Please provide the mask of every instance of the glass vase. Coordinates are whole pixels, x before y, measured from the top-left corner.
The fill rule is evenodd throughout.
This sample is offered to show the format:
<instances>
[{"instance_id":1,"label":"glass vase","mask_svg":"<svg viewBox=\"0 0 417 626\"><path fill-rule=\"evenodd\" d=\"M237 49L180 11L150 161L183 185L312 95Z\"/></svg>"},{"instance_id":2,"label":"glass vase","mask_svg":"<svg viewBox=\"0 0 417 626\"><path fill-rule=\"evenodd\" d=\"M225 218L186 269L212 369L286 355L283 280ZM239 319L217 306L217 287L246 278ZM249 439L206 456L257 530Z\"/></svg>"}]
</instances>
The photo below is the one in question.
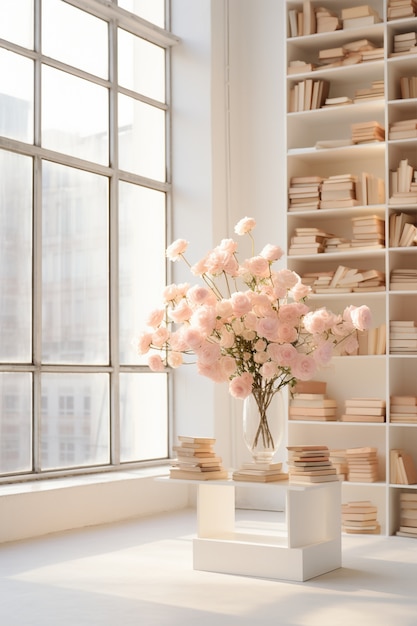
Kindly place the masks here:
<instances>
[{"instance_id":1,"label":"glass vase","mask_svg":"<svg viewBox=\"0 0 417 626\"><path fill-rule=\"evenodd\" d=\"M265 408L265 403L261 399L258 403L253 393L244 400L243 411L243 435L245 443L250 452L255 463L271 463L276 452L283 439L285 426L285 417L283 396L282 391L276 391L273 395L268 406Z\"/></svg>"}]
</instances>

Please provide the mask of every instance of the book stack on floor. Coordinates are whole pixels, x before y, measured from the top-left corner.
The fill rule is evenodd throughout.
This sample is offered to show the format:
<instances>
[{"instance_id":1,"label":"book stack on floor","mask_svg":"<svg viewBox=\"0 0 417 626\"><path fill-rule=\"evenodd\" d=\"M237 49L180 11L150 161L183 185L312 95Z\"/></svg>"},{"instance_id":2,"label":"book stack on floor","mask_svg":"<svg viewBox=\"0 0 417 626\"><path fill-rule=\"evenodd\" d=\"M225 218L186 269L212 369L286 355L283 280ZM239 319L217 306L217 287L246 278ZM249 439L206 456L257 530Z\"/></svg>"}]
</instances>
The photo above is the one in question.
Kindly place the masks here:
<instances>
[{"instance_id":1,"label":"book stack on floor","mask_svg":"<svg viewBox=\"0 0 417 626\"><path fill-rule=\"evenodd\" d=\"M384 81L382 80L372 81L371 87L364 88L360 88L355 90L355 94L353 99L353 103L360 103L366 100L383 99L384 97Z\"/></svg>"},{"instance_id":2,"label":"book stack on floor","mask_svg":"<svg viewBox=\"0 0 417 626\"><path fill-rule=\"evenodd\" d=\"M390 396L390 422L395 423L402 423L417 424L417 397L412 395L406 396L398 396Z\"/></svg>"},{"instance_id":3,"label":"book stack on floor","mask_svg":"<svg viewBox=\"0 0 417 626\"><path fill-rule=\"evenodd\" d=\"M324 393L316 393L318 392L308 393L297 392L293 394L289 404L289 420L326 421L336 421L337 405L335 400L329 397Z\"/></svg>"},{"instance_id":4,"label":"book stack on floor","mask_svg":"<svg viewBox=\"0 0 417 626\"><path fill-rule=\"evenodd\" d=\"M355 123L351 125L351 137L354 144L367 143L375 141L385 141L385 130L378 122L374 121L367 122Z\"/></svg>"},{"instance_id":5,"label":"book stack on floor","mask_svg":"<svg viewBox=\"0 0 417 626\"><path fill-rule=\"evenodd\" d=\"M345 412L341 417L341 422L374 422L381 423L385 422L386 414L386 401L379 398L372 398L368 397L362 398L357 397L345 400Z\"/></svg>"},{"instance_id":6,"label":"book stack on floor","mask_svg":"<svg viewBox=\"0 0 417 626\"><path fill-rule=\"evenodd\" d=\"M385 220L376 215L367 215L369 216L355 217L352 218L352 223L353 237L351 242L352 248L383 248L385 245Z\"/></svg>"},{"instance_id":7,"label":"book stack on floor","mask_svg":"<svg viewBox=\"0 0 417 626\"><path fill-rule=\"evenodd\" d=\"M289 191L289 211L303 210L315 210L319 208L320 194L321 184L323 179L319 176L296 176L298 177L291 177Z\"/></svg>"},{"instance_id":8,"label":"book stack on floor","mask_svg":"<svg viewBox=\"0 0 417 626\"><path fill-rule=\"evenodd\" d=\"M170 478L186 479L190 480L215 480L228 478L228 472L222 467L222 459L216 455L214 450L215 438L183 436L178 436L179 445L173 447L177 457L170 470Z\"/></svg>"},{"instance_id":9,"label":"book stack on floor","mask_svg":"<svg viewBox=\"0 0 417 626\"><path fill-rule=\"evenodd\" d=\"M377 519L377 507L370 500L366 500L362 501L353 501L342 504L342 531L351 534L379 534L381 529Z\"/></svg>"},{"instance_id":10,"label":"book stack on floor","mask_svg":"<svg viewBox=\"0 0 417 626\"><path fill-rule=\"evenodd\" d=\"M413 17L417 15L417 4L416 0L389 0L387 10L387 17L388 21L393 20L404 18Z\"/></svg>"},{"instance_id":11,"label":"book stack on floor","mask_svg":"<svg viewBox=\"0 0 417 626\"><path fill-rule=\"evenodd\" d=\"M328 238L332 237L332 234L315 227L301 227L295 228L294 232L290 239L290 243L288 253L290 255L302 255L323 253L325 248L326 242Z\"/></svg>"},{"instance_id":12,"label":"book stack on floor","mask_svg":"<svg viewBox=\"0 0 417 626\"><path fill-rule=\"evenodd\" d=\"M417 493L403 492L400 495L400 525L399 529L396 533L397 536L410 537L417 537Z\"/></svg>"},{"instance_id":13,"label":"book stack on floor","mask_svg":"<svg viewBox=\"0 0 417 626\"><path fill-rule=\"evenodd\" d=\"M347 456L346 449L329 449L329 459L336 470L338 476L341 481L347 480L348 469Z\"/></svg>"},{"instance_id":14,"label":"book stack on floor","mask_svg":"<svg viewBox=\"0 0 417 626\"><path fill-rule=\"evenodd\" d=\"M394 34L394 51L390 55L391 57L396 56L407 54L412 54L417 52L417 32L407 32L409 33Z\"/></svg>"},{"instance_id":15,"label":"book stack on floor","mask_svg":"<svg viewBox=\"0 0 417 626\"><path fill-rule=\"evenodd\" d=\"M240 469L233 472L232 475L233 480L237 481L258 482L275 482L288 480L288 474L282 471L282 462L270 463L261 463L251 462L249 463L244 463Z\"/></svg>"},{"instance_id":16,"label":"book stack on floor","mask_svg":"<svg viewBox=\"0 0 417 626\"><path fill-rule=\"evenodd\" d=\"M369 446L365 447L351 448L346 449L348 466L348 475L347 480L353 482L376 482L378 479L378 465L377 448Z\"/></svg>"},{"instance_id":17,"label":"book stack on floor","mask_svg":"<svg viewBox=\"0 0 417 626\"><path fill-rule=\"evenodd\" d=\"M367 27L381 22L381 19L378 13L369 5L362 5L353 7L343 8L341 12L342 26L343 30Z\"/></svg>"},{"instance_id":18,"label":"book stack on floor","mask_svg":"<svg viewBox=\"0 0 417 626\"><path fill-rule=\"evenodd\" d=\"M289 482L294 483L318 483L334 481L338 481L339 477L330 460L328 447L325 445L295 445L291 446L287 446L288 454Z\"/></svg>"},{"instance_id":19,"label":"book stack on floor","mask_svg":"<svg viewBox=\"0 0 417 626\"><path fill-rule=\"evenodd\" d=\"M406 485L417 484L417 470L412 455L408 452L402 449L390 449L390 482L393 484L401 484Z\"/></svg>"},{"instance_id":20,"label":"book stack on floor","mask_svg":"<svg viewBox=\"0 0 417 626\"><path fill-rule=\"evenodd\" d=\"M390 320L390 335L389 342L391 354L413 354L417 353L417 323L413 320L404 320L398 321L394 320Z\"/></svg>"},{"instance_id":21,"label":"book stack on floor","mask_svg":"<svg viewBox=\"0 0 417 626\"><path fill-rule=\"evenodd\" d=\"M390 277L390 290L417 290L417 269L411 268L400 268L392 270Z\"/></svg>"},{"instance_id":22,"label":"book stack on floor","mask_svg":"<svg viewBox=\"0 0 417 626\"><path fill-rule=\"evenodd\" d=\"M358 202L356 198L356 188L355 188L357 177L350 174L344 174L340 175L334 175L324 179L321 188L321 193L320 208L326 209L346 207L350 207L358 205Z\"/></svg>"}]
</instances>

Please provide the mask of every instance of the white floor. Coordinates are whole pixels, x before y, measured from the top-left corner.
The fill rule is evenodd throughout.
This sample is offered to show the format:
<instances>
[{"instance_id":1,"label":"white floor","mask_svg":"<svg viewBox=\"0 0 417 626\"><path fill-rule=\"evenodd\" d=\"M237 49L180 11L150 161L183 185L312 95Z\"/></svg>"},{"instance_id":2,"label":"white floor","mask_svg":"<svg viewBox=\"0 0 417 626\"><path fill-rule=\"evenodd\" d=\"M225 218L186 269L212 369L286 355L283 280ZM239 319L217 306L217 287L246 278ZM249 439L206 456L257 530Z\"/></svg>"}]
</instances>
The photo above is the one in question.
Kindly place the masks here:
<instances>
[{"instance_id":1,"label":"white floor","mask_svg":"<svg viewBox=\"0 0 417 626\"><path fill-rule=\"evenodd\" d=\"M188 510L99 528L93 528L0 546L0 626L152 626L156 625L211 626L417 626L417 539L374 536L343 536L343 568L303 583L283 582L196 571L192 567L192 538L195 531L195 511ZM239 511L239 523L245 525L253 512ZM261 514L267 524L277 514Z\"/></svg>"}]
</instances>

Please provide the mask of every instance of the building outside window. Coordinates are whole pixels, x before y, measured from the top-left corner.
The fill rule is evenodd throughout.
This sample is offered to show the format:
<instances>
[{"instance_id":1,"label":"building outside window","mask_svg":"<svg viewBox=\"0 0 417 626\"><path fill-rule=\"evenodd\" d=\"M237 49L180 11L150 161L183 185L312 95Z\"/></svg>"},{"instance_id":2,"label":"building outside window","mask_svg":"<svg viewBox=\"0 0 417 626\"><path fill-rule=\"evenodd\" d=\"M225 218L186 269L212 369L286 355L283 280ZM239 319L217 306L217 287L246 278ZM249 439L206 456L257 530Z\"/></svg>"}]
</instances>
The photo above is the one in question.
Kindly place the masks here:
<instances>
[{"instance_id":1,"label":"building outside window","mask_svg":"<svg viewBox=\"0 0 417 626\"><path fill-rule=\"evenodd\" d=\"M0 7L0 402L0 481L96 469L108 469L168 458L169 446L169 386L168 373L151 373L135 352L135 336L144 323L150 300L156 302L166 278L164 253L170 203L169 116L169 48L177 41L169 31L169 3L164 0L48 0L2 0Z\"/></svg>"}]
</instances>

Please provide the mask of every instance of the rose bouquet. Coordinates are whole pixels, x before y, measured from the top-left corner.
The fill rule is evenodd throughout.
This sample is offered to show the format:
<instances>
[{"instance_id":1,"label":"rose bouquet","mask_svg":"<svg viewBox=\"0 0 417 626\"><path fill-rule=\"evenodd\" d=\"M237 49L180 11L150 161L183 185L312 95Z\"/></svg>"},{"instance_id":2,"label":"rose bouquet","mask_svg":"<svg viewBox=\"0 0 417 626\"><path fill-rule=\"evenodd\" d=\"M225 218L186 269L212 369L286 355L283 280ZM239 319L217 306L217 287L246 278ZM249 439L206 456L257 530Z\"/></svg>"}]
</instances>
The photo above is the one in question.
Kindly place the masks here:
<instances>
[{"instance_id":1,"label":"rose bouquet","mask_svg":"<svg viewBox=\"0 0 417 626\"><path fill-rule=\"evenodd\" d=\"M148 364L152 371L163 371L166 366L176 368L191 360L195 361L199 373L218 383L227 382L232 397L244 399L252 394L259 409L260 425L257 434L267 440L270 435L265 413L274 394L287 385L294 386L298 380L312 380L320 367L326 366L342 346L345 353L354 353L358 345L356 332L368 329L371 323L371 314L368 306L347 306L340 315L322 307L312 311L306 303L310 290L295 272L288 269L273 270L273 266L283 255L282 249L269 243L255 256L252 232L256 225L254 218L245 217L235 227L236 235L248 235L252 241L252 256L240 263L238 259L238 244L232 239L225 239L193 266L184 256L189 242L179 238L166 249L166 257L172 261L185 260L193 275L201 278L201 284L171 284L165 287L162 296L162 305L149 314L146 330L139 335L138 352L142 355L149 353Z\"/></svg>"}]
</instances>

